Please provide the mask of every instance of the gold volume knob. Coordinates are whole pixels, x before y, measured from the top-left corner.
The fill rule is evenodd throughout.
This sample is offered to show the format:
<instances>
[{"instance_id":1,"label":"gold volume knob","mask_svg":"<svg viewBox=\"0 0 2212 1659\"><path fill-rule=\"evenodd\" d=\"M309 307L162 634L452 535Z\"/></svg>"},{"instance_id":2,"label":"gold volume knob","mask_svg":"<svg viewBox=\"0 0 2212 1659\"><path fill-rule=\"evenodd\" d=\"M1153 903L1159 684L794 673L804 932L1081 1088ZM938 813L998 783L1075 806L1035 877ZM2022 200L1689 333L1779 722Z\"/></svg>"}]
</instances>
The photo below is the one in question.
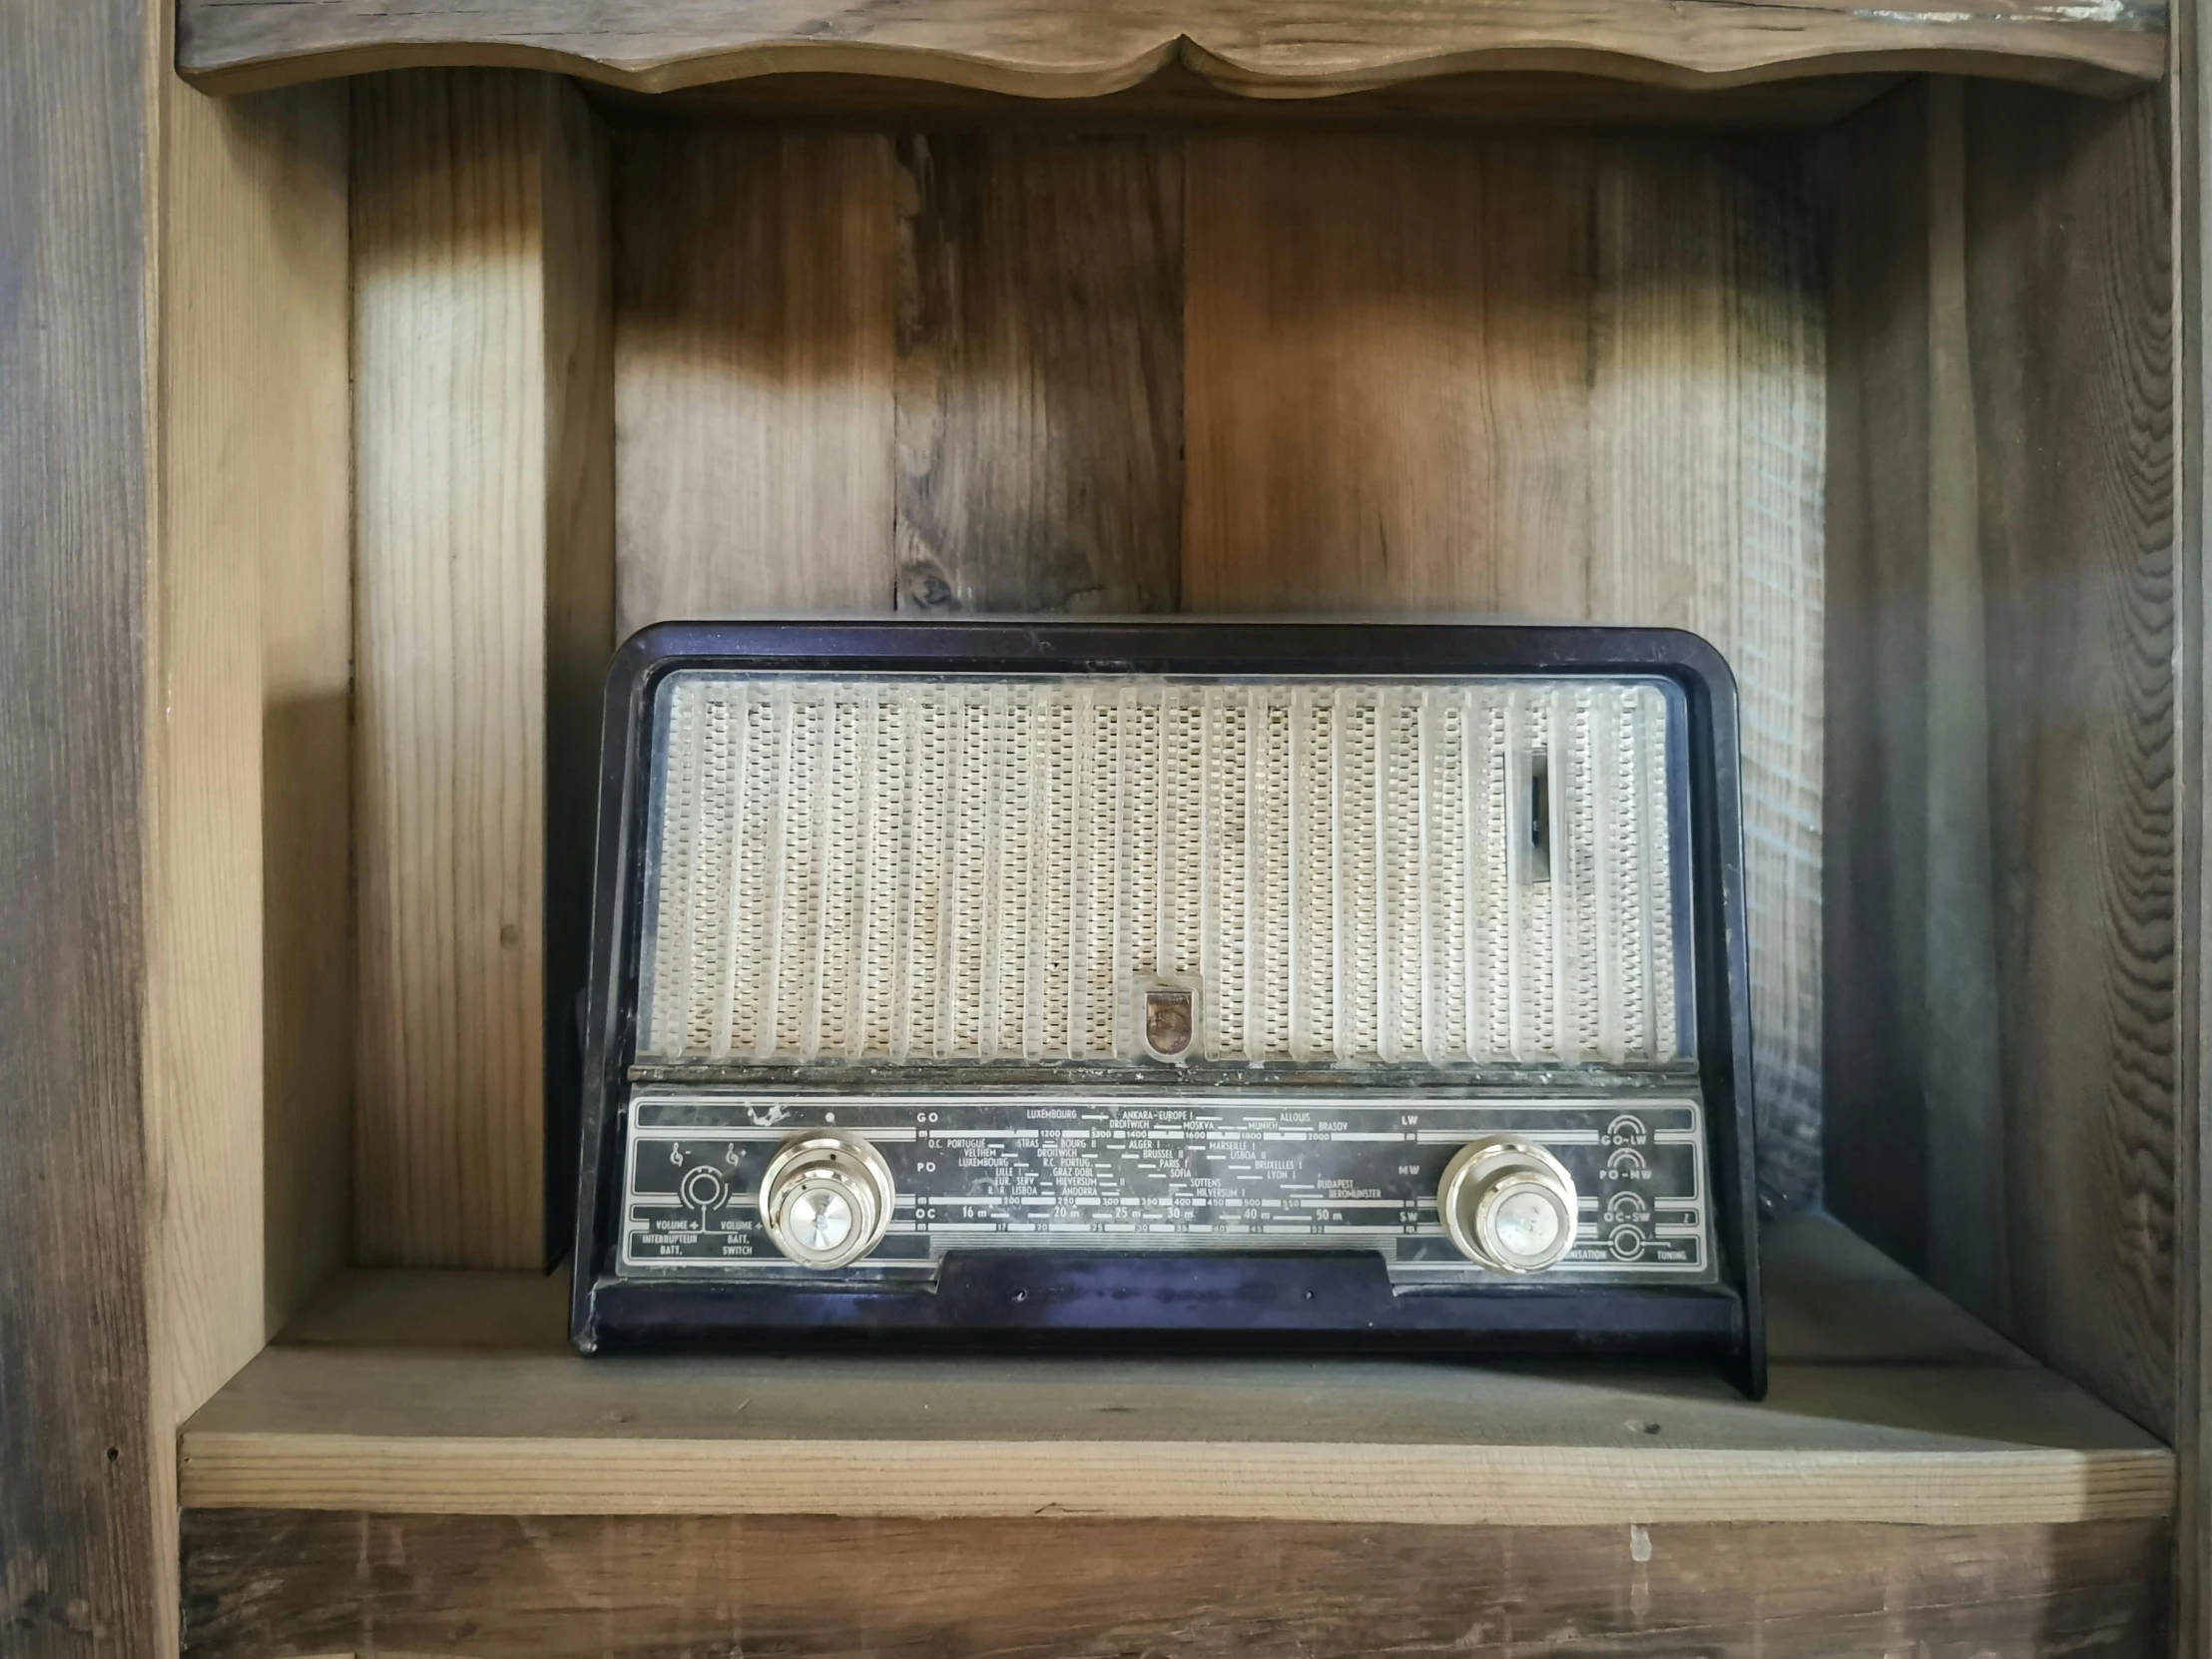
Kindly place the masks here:
<instances>
[{"instance_id":1,"label":"gold volume knob","mask_svg":"<svg viewBox=\"0 0 2212 1659\"><path fill-rule=\"evenodd\" d=\"M893 1178L883 1156L861 1137L822 1129L803 1133L784 1142L764 1173L759 1197L764 1229L783 1255L805 1266L827 1270L851 1264L871 1251L885 1234L895 1200Z\"/></svg>"},{"instance_id":2,"label":"gold volume knob","mask_svg":"<svg viewBox=\"0 0 2212 1659\"><path fill-rule=\"evenodd\" d=\"M1556 1264L1573 1245L1577 1226L1577 1198L1572 1178L1554 1156L1532 1143L1511 1137L1490 1137L1467 1144L1447 1164L1438 1187L1438 1215L1447 1237L1464 1256L1483 1265L1507 1273L1534 1273Z\"/></svg>"}]
</instances>

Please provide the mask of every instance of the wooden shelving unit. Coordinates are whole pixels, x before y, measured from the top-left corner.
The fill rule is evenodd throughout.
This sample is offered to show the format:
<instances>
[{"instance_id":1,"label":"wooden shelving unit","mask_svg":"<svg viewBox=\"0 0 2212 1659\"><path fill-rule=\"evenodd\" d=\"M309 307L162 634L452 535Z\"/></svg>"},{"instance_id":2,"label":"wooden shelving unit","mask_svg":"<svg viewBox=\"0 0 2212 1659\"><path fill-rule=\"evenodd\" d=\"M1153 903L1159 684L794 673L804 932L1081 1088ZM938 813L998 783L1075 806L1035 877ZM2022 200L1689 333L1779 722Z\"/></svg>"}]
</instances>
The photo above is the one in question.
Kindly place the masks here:
<instances>
[{"instance_id":1,"label":"wooden shelving unit","mask_svg":"<svg viewBox=\"0 0 2212 1659\"><path fill-rule=\"evenodd\" d=\"M0 1281L1 1644L159 1654L186 1654L575 1659L813 1653L1929 1655L2212 1659L2201 1093L2203 517L2199 37L2157 0L1679 1L454 0L403 8L370 0L36 0L0 21L0 86L19 145L0 177L0 519L10 580L0 885L0 1207L23 1242ZM1752 976L1775 1385L1757 1405L1690 1372L1307 1358L795 1355L584 1362L562 1345L561 1195L545 1146L583 937L598 679L620 634L682 614L815 611L1521 614L1692 627L1723 648L1743 688Z\"/></svg>"}]
</instances>

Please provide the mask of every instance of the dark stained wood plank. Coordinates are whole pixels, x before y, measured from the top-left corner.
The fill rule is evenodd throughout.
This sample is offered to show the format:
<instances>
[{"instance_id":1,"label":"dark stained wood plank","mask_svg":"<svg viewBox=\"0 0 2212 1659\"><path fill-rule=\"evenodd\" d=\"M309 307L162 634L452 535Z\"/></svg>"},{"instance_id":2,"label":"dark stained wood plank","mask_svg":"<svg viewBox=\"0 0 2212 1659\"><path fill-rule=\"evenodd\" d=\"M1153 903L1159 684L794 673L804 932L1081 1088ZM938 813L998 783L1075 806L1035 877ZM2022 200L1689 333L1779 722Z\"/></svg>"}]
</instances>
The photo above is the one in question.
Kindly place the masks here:
<instances>
[{"instance_id":1,"label":"dark stained wood plank","mask_svg":"<svg viewBox=\"0 0 2212 1659\"><path fill-rule=\"evenodd\" d=\"M2175 819L2173 461L2167 148L2157 99L2105 107L1939 82L1859 117L1842 139L1854 174L1841 196L1830 545L1833 770L1828 781L1831 1202L1846 1220L2040 1357L2162 1433L2174 1420Z\"/></svg>"},{"instance_id":2,"label":"dark stained wood plank","mask_svg":"<svg viewBox=\"0 0 2212 1659\"><path fill-rule=\"evenodd\" d=\"M1748 130L1827 126L1871 102L1903 80L1898 74L1869 72L1690 90L1595 75L1509 69L1436 76L1318 98L1260 99L1215 84L1175 61L1134 86L1101 97L1044 100L951 83L885 75L779 74L654 93L586 82L586 94L614 119L637 124L707 119L750 124L911 133L1054 132L1094 135L1233 130L1420 131L1439 127Z\"/></svg>"},{"instance_id":3,"label":"dark stained wood plank","mask_svg":"<svg viewBox=\"0 0 2212 1659\"><path fill-rule=\"evenodd\" d=\"M2097 1522L2048 1527L1773 1526L1452 1527L1021 1520L899 1521L805 1517L396 1516L341 1512L189 1510L185 1518L185 1653L193 1659L256 1659L281 1654L461 1652L488 1659L671 1659L702 1654L1342 1655L1384 1653L1703 1655L1718 1659L1833 1659L1841 1653L2003 1654L2010 1659L2092 1652L2120 1659L2160 1655L2167 1529L2159 1522Z\"/></svg>"},{"instance_id":4,"label":"dark stained wood plank","mask_svg":"<svg viewBox=\"0 0 2212 1659\"><path fill-rule=\"evenodd\" d=\"M1903 89L1837 131L1831 243L1827 602L1824 898L1825 1171L1829 1206L1889 1255L1924 1272L1929 1258L1929 1167L1921 1070L1925 1047L1927 887L1922 849L1928 794L1926 718L1930 405L1928 91L1925 84Z\"/></svg>"},{"instance_id":5,"label":"dark stained wood plank","mask_svg":"<svg viewBox=\"0 0 2212 1659\"><path fill-rule=\"evenodd\" d=\"M2207 1133L2207 1040L2212 1028L2212 980L2204 953L2212 932L2206 814L2186 806L2204 800L2208 733L2212 731L2212 678L2206 675L2207 614L2206 553L2212 542L2212 492L2207 489L2206 337L2212 326L2206 267L2212 252L2212 145L2205 142L2212 117L2212 36L2194 7L2176 17L2170 116L2176 136L2178 494L2182 762L2177 784L2182 843L2178 910L2182 964L2176 1163L2176 1448L2179 1473L2174 1627L2176 1659L2212 1659L2212 1229L2206 1226L2205 1205L2212 1192L2212 1133Z\"/></svg>"},{"instance_id":6,"label":"dark stained wood plank","mask_svg":"<svg viewBox=\"0 0 2212 1659\"><path fill-rule=\"evenodd\" d=\"M899 305L896 372L898 605L901 610L1128 613L1176 609L1181 576L1183 217L1181 144L1154 139L913 138L900 140Z\"/></svg>"},{"instance_id":7,"label":"dark stained wood plank","mask_svg":"<svg viewBox=\"0 0 2212 1659\"><path fill-rule=\"evenodd\" d=\"M653 621L745 611L885 610L892 604L894 242L893 170L889 140L871 135L746 133L715 130L634 133L619 154L616 299L617 619L622 636Z\"/></svg>"},{"instance_id":8,"label":"dark stained wood plank","mask_svg":"<svg viewBox=\"0 0 2212 1659\"><path fill-rule=\"evenodd\" d=\"M1979 473L1978 521L1991 641L1991 863L2000 912L1995 951L2002 1015L2010 1328L2024 1345L2162 1434L2173 1432L2176 801L2172 290L2168 139L2162 99L2149 93L2117 108L1968 84L1965 90L1967 324Z\"/></svg>"},{"instance_id":9,"label":"dark stained wood plank","mask_svg":"<svg viewBox=\"0 0 2212 1659\"><path fill-rule=\"evenodd\" d=\"M552 68L650 91L778 72L895 74L1014 93L1068 97L1111 93L1176 59L1221 84L1275 96L1343 91L1489 66L1612 73L1675 86L1729 85L1787 75L1855 68L1940 70L2014 76L2105 92L2155 80L2162 71L2166 7L2157 0L2123 0L2090 9L2053 0L1909 0L1875 11L1841 0L1588 6L1564 0L1442 6L1407 0L1286 7L1274 0L1098 0L1080 7L1026 0L466 0L400 6L385 0L181 0L177 59L184 73L228 89L430 63Z\"/></svg>"},{"instance_id":10,"label":"dark stained wood plank","mask_svg":"<svg viewBox=\"0 0 2212 1659\"><path fill-rule=\"evenodd\" d=\"M1794 148L1720 143L1244 135L1190 140L1185 605L1194 611L1492 611L1695 629L1722 648L1744 687L1747 819L1762 1191L1776 1205L1810 1203L1819 1191L1822 299L1813 206Z\"/></svg>"},{"instance_id":11,"label":"dark stained wood plank","mask_svg":"<svg viewBox=\"0 0 2212 1659\"><path fill-rule=\"evenodd\" d=\"M168 1622L158 1565L170 1544L155 1492L171 1447L155 1430L146 1247L152 1194L142 1109L146 680L150 511L147 161L145 31L138 5L95 0L0 10L0 549L7 599L0 609L0 1203L11 1242L0 1261L0 1642L11 1656L158 1654Z\"/></svg>"}]
</instances>

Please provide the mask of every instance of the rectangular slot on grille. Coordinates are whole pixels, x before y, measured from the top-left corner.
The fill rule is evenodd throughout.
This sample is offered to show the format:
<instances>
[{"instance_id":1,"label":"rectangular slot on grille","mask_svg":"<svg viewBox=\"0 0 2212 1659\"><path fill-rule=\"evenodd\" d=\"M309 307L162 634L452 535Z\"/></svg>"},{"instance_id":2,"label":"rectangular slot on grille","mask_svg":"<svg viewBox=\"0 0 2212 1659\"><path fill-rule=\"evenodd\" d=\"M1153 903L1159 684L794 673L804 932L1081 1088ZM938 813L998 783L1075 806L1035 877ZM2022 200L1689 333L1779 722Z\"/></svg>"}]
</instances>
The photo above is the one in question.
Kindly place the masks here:
<instances>
[{"instance_id":1,"label":"rectangular slot on grille","mask_svg":"<svg viewBox=\"0 0 2212 1659\"><path fill-rule=\"evenodd\" d=\"M1538 749L1528 755L1524 818L1526 838L1525 878L1531 883L1549 882L1551 876L1550 852L1552 833L1551 830L1548 755Z\"/></svg>"}]
</instances>

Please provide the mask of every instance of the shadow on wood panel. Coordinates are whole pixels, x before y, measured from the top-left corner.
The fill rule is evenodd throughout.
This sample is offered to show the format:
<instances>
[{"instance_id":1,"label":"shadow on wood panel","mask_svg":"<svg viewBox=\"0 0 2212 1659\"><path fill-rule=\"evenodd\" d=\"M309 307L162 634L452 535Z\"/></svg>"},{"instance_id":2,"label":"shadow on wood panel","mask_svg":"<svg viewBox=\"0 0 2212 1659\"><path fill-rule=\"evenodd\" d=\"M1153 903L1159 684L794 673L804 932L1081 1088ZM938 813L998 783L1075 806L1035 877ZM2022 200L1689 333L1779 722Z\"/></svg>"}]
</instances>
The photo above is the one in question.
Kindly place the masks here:
<instances>
[{"instance_id":1,"label":"shadow on wood panel","mask_svg":"<svg viewBox=\"0 0 2212 1659\"><path fill-rule=\"evenodd\" d=\"M2061 1370L2161 1433L2172 1428L2174 1011L2173 549L2166 146L2156 98L2115 106L1940 81L1897 96L1854 122L1840 182L1834 403L1829 814L1830 1200L1865 1235Z\"/></svg>"}]
</instances>

